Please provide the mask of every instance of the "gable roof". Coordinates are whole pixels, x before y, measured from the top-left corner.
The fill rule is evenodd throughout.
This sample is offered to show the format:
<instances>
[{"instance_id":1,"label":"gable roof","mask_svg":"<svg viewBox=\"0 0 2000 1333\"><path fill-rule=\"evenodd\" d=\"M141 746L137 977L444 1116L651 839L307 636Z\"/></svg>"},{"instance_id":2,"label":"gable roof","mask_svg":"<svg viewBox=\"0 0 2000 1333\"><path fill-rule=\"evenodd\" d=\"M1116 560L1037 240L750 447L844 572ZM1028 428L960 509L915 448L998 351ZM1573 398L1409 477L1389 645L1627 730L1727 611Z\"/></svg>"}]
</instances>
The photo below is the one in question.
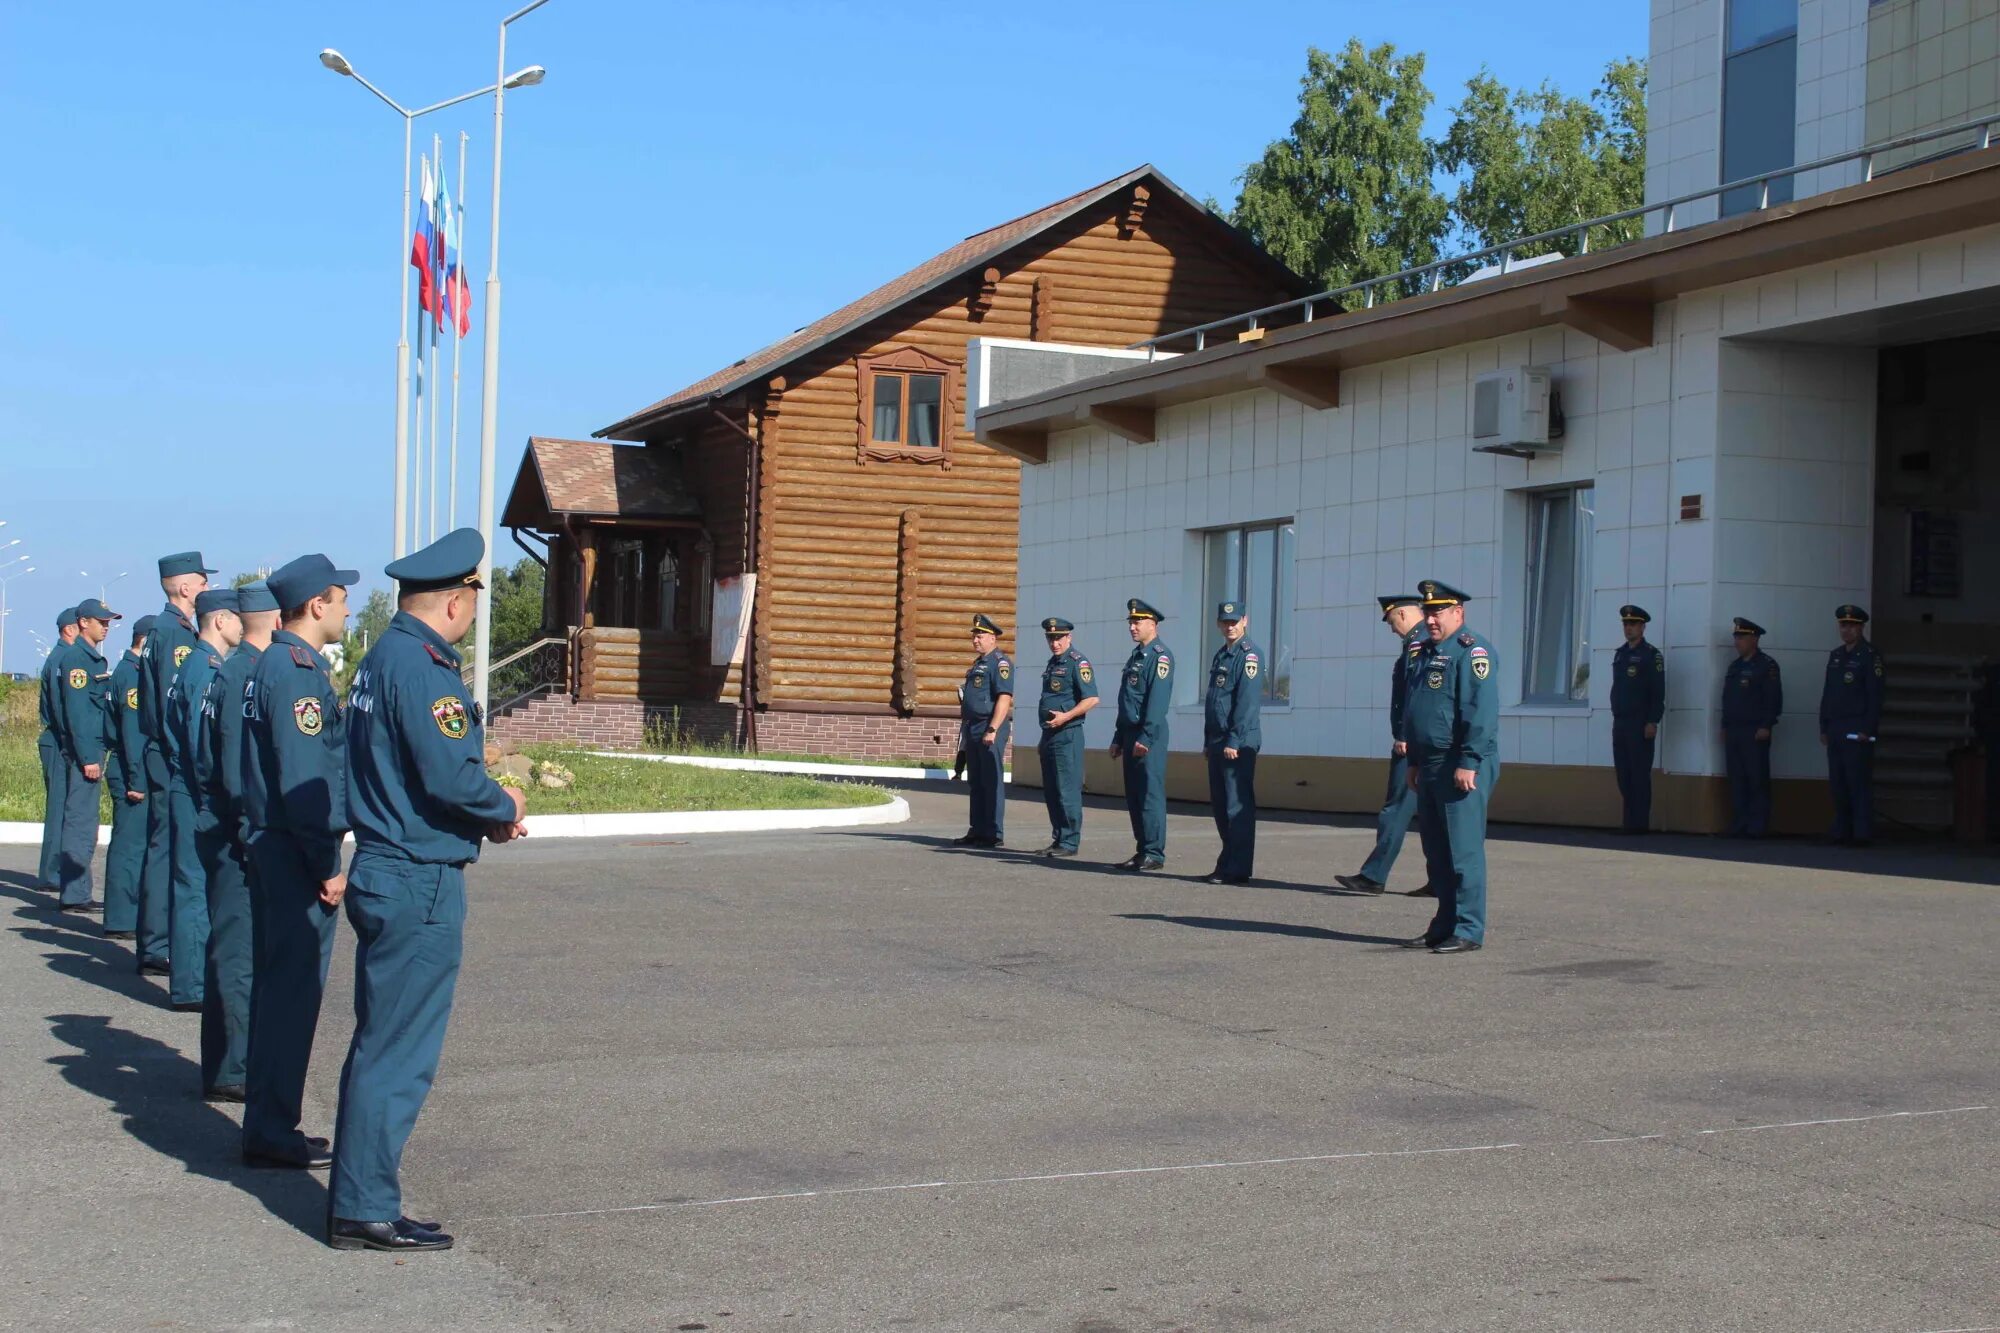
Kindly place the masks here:
<instances>
[{"instance_id":1,"label":"gable roof","mask_svg":"<svg viewBox=\"0 0 2000 1333\"><path fill-rule=\"evenodd\" d=\"M1303 295L1310 286L1148 163L1108 181L971 236L871 292L754 353L593 434L598 438L634 439L634 430L686 409L738 391L898 307L1001 256L1005 252L1104 199L1143 181L1158 184L1187 204L1251 262L1267 269L1274 281Z\"/></svg>"},{"instance_id":2,"label":"gable roof","mask_svg":"<svg viewBox=\"0 0 2000 1333\"><path fill-rule=\"evenodd\" d=\"M605 514L622 517L700 517L701 507L685 486L678 454L671 449L543 437L532 437L503 511L502 525L512 527L549 527L556 516Z\"/></svg>"}]
</instances>

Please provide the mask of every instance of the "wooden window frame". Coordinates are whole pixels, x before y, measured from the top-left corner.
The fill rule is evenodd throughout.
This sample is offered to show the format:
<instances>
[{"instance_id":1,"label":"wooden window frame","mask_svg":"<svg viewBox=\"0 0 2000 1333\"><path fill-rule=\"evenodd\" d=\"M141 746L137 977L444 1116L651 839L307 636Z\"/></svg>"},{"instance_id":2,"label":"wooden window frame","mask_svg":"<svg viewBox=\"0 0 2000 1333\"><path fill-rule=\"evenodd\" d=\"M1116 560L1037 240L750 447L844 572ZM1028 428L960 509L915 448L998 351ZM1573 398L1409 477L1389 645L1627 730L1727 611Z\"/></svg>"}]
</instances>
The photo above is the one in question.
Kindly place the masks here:
<instances>
[{"instance_id":1,"label":"wooden window frame","mask_svg":"<svg viewBox=\"0 0 2000 1333\"><path fill-rule=\"evenodd\" d=\"M917 348L905 346L857 358L857 463L911 461L932 464L949 471L960 402L962 367ZM872 423L875 378L877 373L901 375L905 378L902 400L902 428L906 439L910 422L908 376L935 375L942 378L938 445L929 447L873 440Z\"/></svg>"}]
</instances>

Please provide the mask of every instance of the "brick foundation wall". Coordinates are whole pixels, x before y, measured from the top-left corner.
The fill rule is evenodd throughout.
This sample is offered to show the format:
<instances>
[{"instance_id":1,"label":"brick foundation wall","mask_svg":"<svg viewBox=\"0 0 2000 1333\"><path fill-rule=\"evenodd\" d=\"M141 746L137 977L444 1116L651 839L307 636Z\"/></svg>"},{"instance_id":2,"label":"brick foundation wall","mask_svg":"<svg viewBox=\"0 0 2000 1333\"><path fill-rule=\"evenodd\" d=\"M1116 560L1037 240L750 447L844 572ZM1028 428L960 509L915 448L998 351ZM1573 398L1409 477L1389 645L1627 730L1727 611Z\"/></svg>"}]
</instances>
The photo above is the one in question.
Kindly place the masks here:
<instances>
[{"instance_id":1,"label":"brick foundation wall","mask_svg":"<svg viewBox=\"0 0 2000 1333\"><path fill-rule=\"evenodd\" d=\"M489 738L517 743L560 743L635 750L645 744L649 723L657 733L676 734L699 744L730 746L740 741L740 712L734 704L703 703L662 706L630 701L575 701L564 695L543 695L491 720ZM956 720L950 718L764 711L757 716L759 751L859 759L917 759L950 766L958 748Z\"/></svg>"}]
</instances>

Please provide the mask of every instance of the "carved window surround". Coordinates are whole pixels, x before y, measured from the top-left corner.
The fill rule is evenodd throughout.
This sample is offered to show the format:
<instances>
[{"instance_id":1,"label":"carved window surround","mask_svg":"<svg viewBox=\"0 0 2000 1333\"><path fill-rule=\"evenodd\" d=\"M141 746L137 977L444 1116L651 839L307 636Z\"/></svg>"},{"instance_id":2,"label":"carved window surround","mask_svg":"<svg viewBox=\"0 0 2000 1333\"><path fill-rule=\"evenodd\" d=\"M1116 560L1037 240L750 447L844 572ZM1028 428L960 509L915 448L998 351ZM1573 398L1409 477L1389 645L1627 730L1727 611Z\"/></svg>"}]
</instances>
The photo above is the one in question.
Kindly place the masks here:
<instances>
[{"instance_id":1,"label":"carved window surround","mask_svg":"<svg viewBox=\"0 0 2000 1333\"><path fill-rule=\"evenodd\" d=\"M857 461L861 463L905 461L934 464L947 471L951 466L952 446L962 401L962 366L908 346L857 358ZM913 381L929 376L939 380L938 416L935 445L909 444L912 426ZM901 381L895 440L876 438L875 396L878 376L895 376Z\"/></svg>"}]
</instances>

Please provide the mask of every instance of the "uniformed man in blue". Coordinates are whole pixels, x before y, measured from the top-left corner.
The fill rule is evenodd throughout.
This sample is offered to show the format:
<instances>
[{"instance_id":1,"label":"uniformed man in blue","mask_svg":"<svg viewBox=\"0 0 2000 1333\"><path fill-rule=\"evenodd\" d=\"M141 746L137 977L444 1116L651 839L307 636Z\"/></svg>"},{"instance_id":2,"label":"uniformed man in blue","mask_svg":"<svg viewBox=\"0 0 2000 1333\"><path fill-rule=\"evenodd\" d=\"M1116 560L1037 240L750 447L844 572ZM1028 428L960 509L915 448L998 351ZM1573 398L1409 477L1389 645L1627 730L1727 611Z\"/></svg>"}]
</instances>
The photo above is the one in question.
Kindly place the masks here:
<instances>
[{"instance_id":1,"label":"uniformed man in blue","mask_svg":"<svg viewBox=\"0 0 2000 1333\"><path fill-rule=\"evenodd\" d=\"M107 856L104 929L107 938L135 939L139 913L139 883L144 861L147 817L144 771L144 738L138 727L138 685L142 650L153 623L152 615L139 617L131 627L131 643L112 671L109 706L113 715L113 744L107 776L113 811L113 830Z\"/></svg>"},{"instance_id":2,"label":"uniformed man in blue","mask_svg":"<svg viewBox=\"0 0 2000 1333\"><path fill-rule=\"evenodd\" d=\"M1642 835L1649 831L1653 763L1658 727L1664 715L1666 670L1664 654L1645 639L1645 628L1651 618L1644 608L1629 603L1619 608L1624 643L1614 652L1610 699L1613 720L1612 743L1615 772L1622 801L1622 832Z\"/></svg>"},{"instance_id":3,"label":"uniformed man in blue","mask_svg":"<svg viewBox=\"0 0 2000 1333\"><path fill-rule=\"evenodd\" d=\"M1429 639L1419 596L1406 594L1378 595L1384 625L1398 638L1398 651L1392 663L1390 694L1391 761L1384 803L1377 816L1375 848L1357 875L1335 875L1336 883L1355 892L1382 894L1418 807L1418 796L1408 780L1408 746L1404 731L1407 694L1419 660ZM1411 896L1436 896L1428 882Z\"/></svg>"},{"instance_id":4,"label":"uniformed man in blue","mask_svg":"<svg viewBox=\"0 0 2000 1333\"><path fill-rule=\"evenodd\" d=\"M342 1073L329 1207L329 1242L334 1248L410 1251L450 1249L452 1236L404 1216L398 1176L401 1156L435 1075L459 970L466 909L465 868L479 857L481 840L504 841L525 834L523 795L499 786L484 769L483 717L462 682L458 644L473 625L484 545L475 529L460 529L386 567L398 584L398 611L358 669L352 692L349 790L356 842L346 908L357 937L355 988L356 1028Z\"/></svg>"},{"instance_id":5,"label":"uniformed man in blue","mask_svg":"<svg viewBox=\"0 0 2000 1333\"><path fill-rule=\"evenodd\" d=\"M1174 665L1171 655L1158 636L1163 614L1141 599L1128 599L1128 627L1135 646L1126 663L1120 685L1118 715L1110 756L1121 761L1125 795L1136 844L1135 853L1117 868L1144 871L1164 868L1165 786Z\"/></svg>"},{"instance_id":6,"label":"uniformed man in blue","mask_svg":"<svg viewBox=\"0 0 2000 1333\"><path fill-rule=\"evenodd\" d=\"M198 1001L203 961L199 954L192 955L177 974L169 965L176 933L185 936L206 913L192 833L192 806L178 773L169 708L170 692L182 663L192 654L199 636L194 619L194 601L215 571L205 567L200 551L188 551L161 557L157 566L167 602L156 619L142 659L140 683L140 727L147 740L145 756L148 817L148 847L142 870L138 943L139 971L165 974L181 985L171 996L176 1001ZM187 818L177 826L174 819L177 792ZM165 933L155 934L156 926L165 925Z\"/></svg>"},{"instance_id":7,"label":"uniformed man in blue","mask_svg":"<svg viewBox=\"0 0 2000 1333\"><path fill-rule=\"evenodd\" d=\"M348 880L341 868L341 844L349 825L347 786L347 714L335 691L323 650L342 637L348 614L347 588L359 580L358 570L336 568L322 553L298 557L269 575L266 584L281 608L280 627L252 671L245 700L244 802L254 874L253 929L257 944L243 1130L243 1157L252 1166L320 1168L332 1162L325 1140L301 1133L303 1091L332 949L336 919Z\"/></svg>"},{"instance_id":8,"label":"uniformed man in blue","mask_svg":"<svg viewBox=\"0 0 2000 1333\"><path fill-rule=\"evenodd\" d=\"M1207 761L1211 809L1222 845L1215 866L1206 883L1244 885L1253 877L1257 810L1255 786L1256 760L1261 749L1261 703L1269 667L1257 645L1248 637L1249 615L1247 604L1227 599L1218 605L1216 616L1224 640L1210 663L1204 706L1204 751Z\"/></svg>"},{"instance_id":9,"label":"uniformed man in blue","mask_svg":"<svg viewBox=\"0 0 2000 1333\"><path fill-rule=\"evenodd\" d=\"M1487 896L1485 843L1487 808L1500 771L1498 751L1498 661L1490 642L1465 627L1464 593L1438 580L1424 580L1418 585L1429 636L1405 708L1404 725L1409 751L1408 779L1419 798L1420 829L1431 884L1436 888L1438 909L1426 933L1403 942L1406 948L1429 947L1434 954L1460 954L1483 947Z\"/></svg>"},{"instance_id":10,"label":"uniformed man in blue","mask_svg":"<svg viewBox=\"0 0 2000 1333\"><path fill-rule=\"evenodd\" d=\"M204 1097L211 1102L242 1102L246 1096L248 1041L256 950L252 880L244 806L243 768L246 745L243 703L256 662L269 646L279 615L276 599L263 580L237 590L241 639L208 684L201 707L202 738L197 750L198 799L214 818L214 827L198 839L209 897L210 929L202 1018L201 1065Z\"/></svg>"},{"instance_id":11,"label":"uniformed man in blue","mask_svg":"<svg viewBox=\"0 0 2000 1333\"><path fill-rule=\"evenodd\" d=\"M1722 689L1721 723L1733 816L1726 836L1760 838L1768 831L1770 804L1770 754L1773 731L1783 712L1782 685L1778 663L1759 649L1763 628L1740 616L1733 620L1733 642L1737 656L1728 667Z\"/></svg>"},{"instance_id":12,"label":"uniformed man in blue","mask_svg":"<svg viewBox=\"0 0 2000 1333\"><path fill-rule=\"evenodd\" d=\"M1099 701L1092 665L1072 647L1073 623L1066 619L1051 616L1041 622L1051 655L1044 671L1037 715L1042 729L1038 747L1046 807L1051 821L1051 842L1038 853L1051 858L1073 858L1080 848L1085 742L1084 717Z\"/></svg>"},{"instance_id":13,"label":"uniformed man in blue","mask_svg":"<svg viewBox=\"0 0 2000 1333\"><path fill-rule=\"evenodd\" d=\"M1012 662L998 647L998 627L986 615L974 615L971 624L971 641L976 656L960 689L960 742L966 756L970 791L969 831L954 843L959 846L994 849L1004 844L1004 759L1011 732L1010 716L1013 702Z\"/></svg>"},{"instance_id":14,"label":"uniformed man in blue","mask_svg":"<svg viewBox=\"0 0 2000 1333\"><path fill-rule=\"evenodd\" d=\"M197 595L195 612L201 636L196 650L183 665L177 679L172 719L194 809L193 825L204 893L202 979L201 1075L204 1096L216 1091L224 1043L220 1032L221 1002L209 992L215 976L214 935L218 905L224 913L223 930L240 934L247 944L248 903L241 900L241 881L225 866L219 873L238 882L219 885L212 879L229 835L223 824L229 813L210 796L220 758L213 745L210 723L215 683L242 634L237 589L210 588ZM244 1076L239 1068L230 1082L240 1089ZM241 1100L239 1096L218 1095L219 1100ZM239 1015L247 1036L247 1013Z\"/></svg>"},{"instance_id":15,"label":"uniformed man in blue","mask_svg":"<svg viewBox=\"0 0 2000 1333\"><path fill-rule=\"evenodd\" d=\"M38 873L38 886L51 891L59 890L64 808L67 784L62 735L62 691L57 674L66 652L77 636L76 607L67 607L57 617L58 642L46 655L39 673L39 715L42 728L38 738L38 750L45 790L45 807Z\"/></svg>"},{"instance_id":16,"label":"uniformed man in blue","mask_svg":"<svg viewBox=\"0 0 2000 1333\"><path fill-rule=\"evenodd\" d=\"M1873 840L1872 769L1885 689L1885 668L1880 654L1864 636L1868 613L1856 604L1843 604L1835 610L1841 646L1831 650L1819 710L1820 739L1826 750L1835 817L1828 837L1835 843L1866 846Z\"/></svg>"},{"instance_id":17,"label":"uniformed man in blue","mask_svg":"<svg viewBox=\"0 0 2000 1333\"><path fill-rule=\"evenodd\" d=\"M199 634L197 645L179 667L168 700L168 722L177 781L172 806L177 829L183 820L194 845L196 862L190 880L200 889L200 904L176 898L172 926L170 993L174 1009L204 1012L211 920L203 843L212 842L217 819L202 797L207 757L199 751L205 734L201 709L209 686L241 635L237 591L232 588L209 588L196 595L194 611Z\"/></svg>"},{"instance_id":18,"label":"uniformed man in blue","mask_svg":"<svg viewBox=\"0 0 2000 1333\"><path fill-rule=\"evenodd\" d=\"M100 794L106 755L111 745L107 698L111 672L100 650L113 620L123 618L93 597L76 607L78 637L61 651L55 676L61 690L62 740L65 774L62 849L58 867L62 912L79 913L102 911L102 904L93 900L92 867L99 825Z\"/></svg>"}]
</instances>

